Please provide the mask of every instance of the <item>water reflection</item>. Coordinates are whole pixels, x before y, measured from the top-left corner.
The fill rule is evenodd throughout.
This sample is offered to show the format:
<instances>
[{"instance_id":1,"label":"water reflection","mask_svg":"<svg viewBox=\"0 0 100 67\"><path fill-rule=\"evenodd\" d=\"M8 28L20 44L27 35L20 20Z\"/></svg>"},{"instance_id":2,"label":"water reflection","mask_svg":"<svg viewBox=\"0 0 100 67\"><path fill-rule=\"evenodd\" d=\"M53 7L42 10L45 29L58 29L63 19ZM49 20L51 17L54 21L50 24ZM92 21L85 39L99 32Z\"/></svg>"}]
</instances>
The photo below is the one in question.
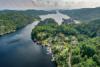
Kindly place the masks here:
<instances>
[{"instance_id":1,"label":"water reflection","mask_svg":"<svg viewBox=\"0 0 100 67\"><path fill-rule=\"evenodd\" d=\"M63 19L67 19L71 18L67 15L65 15L61 13L58 11L57 10L56 14L52 14L42 15L39 17L43 20L45 20L47 18L53 18L60 26L62 24L63 20Z\"/></svg>"},{"instance_id":2,"label":"water reflection","mask_svg":"<svg viewBox=\"0 0 100 67\"><path fill-rule=\"evenodd\" d=\"M34 22L33 23L28 25L24 28L14 33L8 34L4 36L0 37L0 67L55 67L53 63L51 61L51 57L47 55L46 50L46 49L32 42L31 37L31 32L34 27L40 22L38 21ZM67 19L71 17L69 17L64 15L58 12L56 13L58 14L51 14L39 16L43 19L41 20L43 20L47 18L52 18L56 20L60 25L62 21L62 18L67 18Z\"/></svg>"},{"instance_id":3,"label":"water reflection","mask_svg":"<svg viewBox=\"0 0 100 67\"><path fill-rule=\"evenodd\" d=\"M30 24L23 29L11 34L10 34L0 37L0 67L42 67L40 66L45 67L54 67L54 66L50 60L49 56L46 54L46 51L44 47L44 49L40 46L39 46L32 42L31 38L31 34L30 36L32 30L35 26L36 24L37 26L38 22L39 21L35 22L31 24Z\"/></svg>"}]
</instances>

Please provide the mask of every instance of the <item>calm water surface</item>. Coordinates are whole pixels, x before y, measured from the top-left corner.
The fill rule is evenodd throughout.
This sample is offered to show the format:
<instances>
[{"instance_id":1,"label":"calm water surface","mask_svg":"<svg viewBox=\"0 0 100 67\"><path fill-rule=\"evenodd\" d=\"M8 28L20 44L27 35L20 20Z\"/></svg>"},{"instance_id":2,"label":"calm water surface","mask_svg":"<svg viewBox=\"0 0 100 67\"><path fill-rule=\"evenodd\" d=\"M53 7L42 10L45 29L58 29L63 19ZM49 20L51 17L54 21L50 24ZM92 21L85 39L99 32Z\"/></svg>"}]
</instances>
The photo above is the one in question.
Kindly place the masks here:
<instances>
[{"instance_id":1,"label":"calm water surface","mask_svg":"<svg viewBox=\"0 0 100 67\"><path fill-rule=\"evenodd\" d=\"M24 28L14 33L8 34L1 37L0 38L0 67L55 67L53 63L52 64L51 59L49 55L47 55L47 53L46 49L32 42L31 37L31 32L34 27L38 24L38 21L34 22L33 23L28 25ZM61 21L57 24L61 24L62 18L69 18L68 16L64 17L66 16L59 13L55 14L49 14L44 16L40 16L42 20L43 20L47 18L52 18L56 20L57 21Z\"/></svg>"}]
</instances>

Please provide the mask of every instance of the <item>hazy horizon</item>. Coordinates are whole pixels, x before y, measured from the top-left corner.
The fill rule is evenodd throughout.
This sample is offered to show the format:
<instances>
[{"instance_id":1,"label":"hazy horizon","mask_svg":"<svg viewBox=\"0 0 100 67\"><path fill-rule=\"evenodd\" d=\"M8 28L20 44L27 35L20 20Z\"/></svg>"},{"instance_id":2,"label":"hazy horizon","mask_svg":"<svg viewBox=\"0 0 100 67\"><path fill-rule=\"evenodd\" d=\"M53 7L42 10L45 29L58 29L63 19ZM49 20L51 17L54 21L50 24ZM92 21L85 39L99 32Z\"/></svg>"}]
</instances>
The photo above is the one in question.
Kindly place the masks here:
<instances>
[{"instance_id":1,"label":"hazy horizon","mask_svg":"<svg viewBox=\"0 0 100 67\"><path fill-rule=\"evenodd\" d=\"M100 0L58 0L60 1L56 0L0 0L0 10L8 9L13 10L20 10L35 9L40 10L44 9L48 10L57 9L74 9L87 8L91 8L100 7Z\"/></svg>"}]
</instances>

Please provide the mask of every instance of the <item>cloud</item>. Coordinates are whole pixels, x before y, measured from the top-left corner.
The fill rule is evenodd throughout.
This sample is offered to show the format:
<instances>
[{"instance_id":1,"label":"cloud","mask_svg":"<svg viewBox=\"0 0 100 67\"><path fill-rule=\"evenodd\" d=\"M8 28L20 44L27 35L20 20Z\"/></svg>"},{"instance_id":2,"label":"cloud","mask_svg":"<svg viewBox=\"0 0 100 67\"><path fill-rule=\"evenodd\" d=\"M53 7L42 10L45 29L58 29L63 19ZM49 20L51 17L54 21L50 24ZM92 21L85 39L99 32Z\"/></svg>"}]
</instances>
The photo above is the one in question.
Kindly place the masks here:
<instances>
[{"instance_id":1,"label":"cloud","mask_svg":"<svg viewBox=\"0 0 100 67\"><path fill-rule=\"evenodd\" d=\"M58 9L63 8L72 8L70 9L75 8L89 8L87 7L91 8L95 7L100 6L100 1L98 0L90 0L92 1L88 0L59 0L61 1L55 0L32 0L32 2L35 7L39 7L50 8L60 8Z\"/></svg>"},{"instance_id":2,"label":"cloud","mask_svg":"<svg viewBox=\"0 0 100 67\"><path fill-rule=\"evenodd\" d=\"M100 0L0 0L0 10L2 7L2 9L6 8L11 9L68 9L83 8L89 8L100 7Z\"/></svg>"}]
</instances>

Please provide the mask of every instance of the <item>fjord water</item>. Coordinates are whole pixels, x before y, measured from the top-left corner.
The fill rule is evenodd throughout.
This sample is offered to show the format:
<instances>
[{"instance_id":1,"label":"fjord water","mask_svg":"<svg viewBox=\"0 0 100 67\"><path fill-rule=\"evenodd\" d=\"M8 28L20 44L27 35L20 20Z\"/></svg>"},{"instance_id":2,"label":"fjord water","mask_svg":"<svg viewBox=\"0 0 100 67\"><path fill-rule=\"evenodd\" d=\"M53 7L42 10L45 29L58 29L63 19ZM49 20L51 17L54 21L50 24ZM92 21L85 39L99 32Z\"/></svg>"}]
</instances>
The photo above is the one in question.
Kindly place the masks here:
<instances>
[{"instance_id":1,"label":"fjord water","mask_svg":"<svg viewBox=\"0 0 100 67\"><path fill-rule=\"evenodd\" d=\"M39 21L35 21L37 22L33 22L33 23L28 25L22 29L18 31L17 31L14 33L8 34L1 37L0 38L0 67L55 67L53 63L51 61L51 57L48 55L47 54L46 48L40 46L34 43L33 42L31 39L31 32L33 28L37 25ZM41 19L45 19L43 18L46 16L45 20L47 18L52 18L56 20L57 22L60 17L61 20L59 21L62 21L61 16L62 18L62 14L58 14L59 13L55 14L51 14L41 16Z\"/></svg>"},{"instance_id":2,"label":"fjord water","mask_svg":"<svg viewBox=\"0 0 100 67\"><path fill-rule=\"evenodd\" d=\"M50 61L50 57L46 54L46 52L45 48L40 47L42 46L36 45L36 44L32 42L31 37L31 32L32 30L35 26L36 25L38 24L38 21L34 22L33 23L28 25L24 28L14 33L13 33L0 37L0 67L54 67L53 63Z\"/></svg>"},{"instance_id":3,"label":"fjord water","mask_svg":"<svg viewBox=\"0 0 100 67\"><path fill-rule=\"evenodd\" d=\"M61 13L58 11L56 11L56 14L52 14L42 15L40 16L41 20L45 20L47 18L53 18L60 26L62 23L64 18L65 19L69 19L72 18L67 15L65 15Z\"/></svg>"}]
</instances>

